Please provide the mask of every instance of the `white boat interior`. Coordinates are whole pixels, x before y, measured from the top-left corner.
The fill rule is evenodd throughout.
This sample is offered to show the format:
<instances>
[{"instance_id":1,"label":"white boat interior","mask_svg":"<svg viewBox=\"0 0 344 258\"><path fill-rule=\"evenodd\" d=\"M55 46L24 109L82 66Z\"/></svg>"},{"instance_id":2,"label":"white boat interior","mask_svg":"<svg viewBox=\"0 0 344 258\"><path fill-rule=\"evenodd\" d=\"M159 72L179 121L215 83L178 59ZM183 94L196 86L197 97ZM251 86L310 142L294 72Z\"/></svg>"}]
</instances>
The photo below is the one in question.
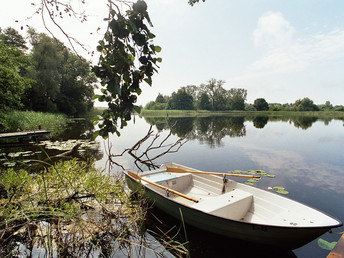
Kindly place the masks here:
<instances>
[{"instance_id":1,"label":"white boat interior","mask_svg":"<svg viewBox=\"0 0 344 258\"><path fill-rule=\"evenodd\" d=\"M191 173L179 173L167 172L165 166L179 166L171 162L171 164L166 164L159 169L141 174L142 179L145 179L193 198L199 202L193 201L159 188L147 182L141 182L146 186L179 203L210 214L228 219L257 224L277 226L296 227L318 227L338 224L338 221L317 210L297 202L274 193L234 181L229 179L225 180L220 176ZM188 168L191 172L194 169Z\"/></svg>"}]
</instances>

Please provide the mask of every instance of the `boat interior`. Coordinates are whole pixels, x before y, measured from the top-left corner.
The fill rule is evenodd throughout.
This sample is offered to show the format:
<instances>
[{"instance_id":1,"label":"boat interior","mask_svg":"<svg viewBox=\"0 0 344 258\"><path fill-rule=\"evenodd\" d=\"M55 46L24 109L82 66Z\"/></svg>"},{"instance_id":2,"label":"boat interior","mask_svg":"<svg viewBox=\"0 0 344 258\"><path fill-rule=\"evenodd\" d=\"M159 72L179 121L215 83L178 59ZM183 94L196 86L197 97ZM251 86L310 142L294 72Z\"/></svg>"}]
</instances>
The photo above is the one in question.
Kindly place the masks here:
<instances>
[{"instance_id":1,"label":"boat interior","mask_svg":"<svg viewBox=\"0 0 344 258\"><path fill-rule=\"evenodd\" d=\"M279 195L227 179L218 176L189 173L179 173L167 172L165 167L154 171L144 172L142 178L178 192L196 199L197 202L188 199L180 195L172 193L144 182L143 183L179 203L210 214L229 219L259 224L265 224L283 226L308 227L326 225L330 222L335 224L336 220L330 221L331 218L316 210Z\"/></svg>"}]
</instances>

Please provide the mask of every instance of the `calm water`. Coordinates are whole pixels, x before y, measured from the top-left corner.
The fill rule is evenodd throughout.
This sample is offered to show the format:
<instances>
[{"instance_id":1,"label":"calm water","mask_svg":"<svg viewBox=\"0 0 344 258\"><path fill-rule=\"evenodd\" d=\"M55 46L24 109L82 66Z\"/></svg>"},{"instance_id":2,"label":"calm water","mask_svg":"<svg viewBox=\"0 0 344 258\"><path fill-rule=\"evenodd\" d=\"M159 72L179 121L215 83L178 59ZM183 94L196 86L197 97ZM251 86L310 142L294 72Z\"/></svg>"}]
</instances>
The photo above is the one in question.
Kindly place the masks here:
<instances>
[{"instance_id":1,"label":"calm water","mask_svg":"<svg viewBox=\"0 0 344 258\"><path fill-rule=\"evenodd\" d=\"M174 125L172 130L173 134L167 141L174 142L180 137L184 137L188 140L178 152L164 155L157 160L158 164L171 161L206 171L219 171L260 169L277 176L273 178L262 178L255 186L264 189L275 186L284 186L289 193L288 197L304 203L330 214L344 221L344 131L343 120L324 120L313 118L293 118L265 117L255 118L233 117L191 118L169 119L144 119L136 117L135 122L130 124L122 134L121 138L110 138L112 154L120 154L124 148L131 147L146 134L152 123L155 134L160 131L160 141L165 138L170 130L170 126ZM207 254L212 255L220 250L224 250L223 245L215 246L219 243L223 244L220 237L216 242L216 236L207 237L206 233L200 233L202 239L196 238L192 243L194 256ZM278 251L278 255L305 257L326 257L330 251L319 248L318 239L294 251ZM114 159L126 168L135 169L131 157L126 155ZM329 242L337 241L341 236L327 233L320 237ZM271 249L267 248L260 250L257 246L254 252L266 254L271 254ZM105 167L106 155L96 163L99 167ZM99 140L101 146L108 146L108 143ZM337 232L344 231L343 227L334 230ZM225 250L229 252L234 246L227 248L227 242ZM236 243L235 247L242 245L244 247L245 243ZM149 157L154 157L158 152L154 152ZM204 244L212 240L211 245ZM142 151L135 152L139 155ZM116 172L116 167L111 169Z\"/></svg>"},{"instance_id":2,"label":"calm water","mask_svg":"<svg viewBox=\"0 0 344 258\"><path fill-rule=\"evenodd\" d=\"M66 150L77 141L86 141L81 147L80 157L85 158L91 156L95 157L97 167L116 173L121 173L121 168L117 166L110 166L108 161L107 154L121 154L125 148L130 148L146 135L150 127L154 131L148 141L144 142L132 153L140 156L146 148L173 143L181 137L188 141L176 152L166 154L156 159L154 163L173 162L206 171L220 171L260 169L277 176L273 178L263 177L255 186L264 189L275 186L284 186L289 193L288 197L304 203L330 214L344 221L344 120L332 119L320 119L308 117L240 117L231 117L189 118L169 119L162 118L156 119L147 119L135 117L124 130L120 138L114 136L105 141L100 138L92 139L93 125L82 121L71 125L68 131L64 132L62 136L57 136L52 140L67 143ZM192 257L219 257L225 253L224 257L250 257L259 256L282 257L326 257L330 251L318 246L318 239L296 250L275 250L270 247L255 246L199 231L197 229L187 228L189 244ZM39 151L44 147L51 155L55 155L64 151L47 143L39 147L28 146L24 147L0 148L0 152L8 158L18 151L26 152L23 156L28 156L34 152L37 157L44 155ZM112 159L127 169L139 170L131 156L126 153ZM337 241L341 236L327 233L320 238L329 242ZM147 153L151 159L167 149L165 148L153 149ZM168 219L166 227L179 226L178 222ZM151 146L151 142L158 132L159 136ZM342 227L334 230L337 232L344 231ZM148 226L154 228L154 223L150 222ZM171 129L172 135L166 139ZM147 169L144 165L140 169Z\"/></svg>"}]
</instances>

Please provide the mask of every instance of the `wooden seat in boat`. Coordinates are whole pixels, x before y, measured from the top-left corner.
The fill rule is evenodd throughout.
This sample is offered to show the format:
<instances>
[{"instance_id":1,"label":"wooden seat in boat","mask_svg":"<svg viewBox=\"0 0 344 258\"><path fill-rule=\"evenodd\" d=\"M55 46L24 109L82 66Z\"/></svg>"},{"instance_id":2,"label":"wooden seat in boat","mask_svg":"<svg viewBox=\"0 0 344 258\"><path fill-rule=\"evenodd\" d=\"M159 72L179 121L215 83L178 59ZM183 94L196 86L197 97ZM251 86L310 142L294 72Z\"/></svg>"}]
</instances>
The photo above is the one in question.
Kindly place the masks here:
<instances>
[{"instance_id":1,"label":"wooden seat in boat","mask_svg":"<svg viewBox=\"0 0 344 258\"><path fill-rule=\"evenodd\" d=\"M220 195L215 197L209 198L194 204L192 207L207 213L226 218L235 220L239 220L243 218L246 214L250 208L253 200L253 196L251 193L237 189Z\"/></svg>"}]
</instances>

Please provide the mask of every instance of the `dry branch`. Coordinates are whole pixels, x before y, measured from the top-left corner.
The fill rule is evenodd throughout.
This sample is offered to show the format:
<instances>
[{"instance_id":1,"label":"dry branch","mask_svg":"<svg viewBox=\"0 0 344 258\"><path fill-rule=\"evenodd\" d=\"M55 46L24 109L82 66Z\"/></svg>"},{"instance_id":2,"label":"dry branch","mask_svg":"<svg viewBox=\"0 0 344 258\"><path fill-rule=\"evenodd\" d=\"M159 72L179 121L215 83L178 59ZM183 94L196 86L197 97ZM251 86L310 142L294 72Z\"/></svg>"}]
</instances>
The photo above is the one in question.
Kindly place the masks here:
<instances>
[{"instance_id":1,"label":"dry branch","mask_svg":"<svg viewBox=\"0 0 344 258\"><path fill-rule=\"evenodd\" d=\"M111 154L111 143L108 143L108 147L109 146L107 155L108 155L110 163L120 167L123 169L125 168L123 166L114 161L114 158L123 156L126 152L127 153L136 160L134 162L137 167L141 170L139 163L145 165L150 169L159 167L154 161L159 158L169 153L174 153L178 152L181 147L188 141L183 138L180 138L176 141L172 143L167 143L171 136L172 136L172 132L173 126L172 126L170 131L166 137L159 141L161 135L158 133L153 135L154 132L151 125L146 135L139 140L130 148L125 149L121 154ZM151 140L147 147L143 150L142 150L140 154L137 154L140 150L143 144L146 143L150 138ZM157 154L150 158L152 152L157 150L161 150L161 152Z\"/></svg>"}]
</instances>

